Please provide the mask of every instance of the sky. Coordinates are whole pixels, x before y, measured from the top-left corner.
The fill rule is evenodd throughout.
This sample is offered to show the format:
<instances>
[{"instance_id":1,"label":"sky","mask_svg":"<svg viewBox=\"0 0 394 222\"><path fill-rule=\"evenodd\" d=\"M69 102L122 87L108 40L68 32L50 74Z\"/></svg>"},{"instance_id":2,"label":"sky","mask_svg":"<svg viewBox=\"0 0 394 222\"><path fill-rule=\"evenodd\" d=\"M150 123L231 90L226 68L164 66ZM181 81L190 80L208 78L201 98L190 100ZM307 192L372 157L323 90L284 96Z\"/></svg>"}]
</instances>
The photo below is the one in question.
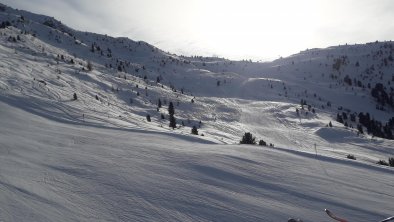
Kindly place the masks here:
<instances>
[{"instance_id":1,"label":"sky","mask_svg":"<svg viewBox=\"0 0 394 222\"><path fill-rule=\"evenodd\" d=\"M215 0L0 0L0 2L15 8L52 16L69 26L77 30L94 32L119 37L128 37L134 40L142 40L171 53L187 55L218 56L236 60L247 59L266 61L290 55L309 48L320 48L343 44L365 43L375 41L394 40L394 0L388 0Z\"/></svg>"}]
</instances>

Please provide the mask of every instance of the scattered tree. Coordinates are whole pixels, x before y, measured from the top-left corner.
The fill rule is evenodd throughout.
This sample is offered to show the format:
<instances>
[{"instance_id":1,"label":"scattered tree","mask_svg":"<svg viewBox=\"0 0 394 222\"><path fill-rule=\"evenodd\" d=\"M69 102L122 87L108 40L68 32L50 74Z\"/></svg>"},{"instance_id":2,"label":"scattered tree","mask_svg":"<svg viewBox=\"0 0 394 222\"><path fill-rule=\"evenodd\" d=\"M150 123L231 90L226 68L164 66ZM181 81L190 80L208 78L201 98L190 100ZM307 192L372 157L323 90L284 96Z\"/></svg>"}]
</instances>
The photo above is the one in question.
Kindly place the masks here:
<instances>
[{"instance_id":1,"label":"scattered tree","mask_svg":"<svg viewBox=\"0 0 394 222\"><path fill-rule=\"evenodd\" d=\"M377 163L377 164L387 166L389 166L389 162L388 164L385 160L379 160Z\"/></svg>"},{"instance_id":2,"label":"scattered tree","mask_svg":"<svg viewBox=\"0 0 394 222\"><path fill-rule=\"evenodd\" d=\"M146 117L147 121L150 122L151 122L151 118L149 114L147 114Z\"/></svg>"},{"instance_id":3,"label":"scattered tree","mask_svg":"<svg viewBox=\"0 0 394 222\"><path fill-rule=\"evenodd\" d=\"M162 107L162 103L160 99L158 99L158 108L161 108Z\"/></svg>"},{"instance_id":4,"label":"scattered tree","mask_svg":"<svg viewBox=\"0 0 394 222\"><path fill-rule=\"evenodd\" d=\"M363 128L361 124L358 124L357 127L358 131L360 134L364 134Z\"/></svg>"},{"instance_id":5,"label":"scattered tree","mask_svg":"<svg viewBox=\"0 0 394 222\"><path fill-rule=\"evenodd\" d=\"M355 156L350 154L349 155L348 153L347 158L350 159L356 160Z\"/></svg>"},{"instance_id":6,"label":"scattered tree","mask_svg":"<svg viewBox=\"0 0 394 222\"><path fill-rule=\"evenodd\" d=\"M170 115L170 120L169 127L173 128L174 130L176 127L176 120L174 116L172 115Z\"/></svg>"},{"instance_id":7,"label":"scattered tree","mask_svg":"<svg viewBox=\"0 0 394 222\"><path fill-rule=\"evenodd\" d=\"M169 103L168 112L171 117L172 114L172 117L175 113L174 106L172 102Z\"/></svg>"},{"instance_id":8,"label":"scattered tree","mask_svg":"<svg viewBox=\"0 0 394 222\"><path fill-rule=\"evenodd\" d=\"M240 144L256 144L255 136L254 138L253 136L250 132L246 132L242 138L242 141L241 139Z\"/></svg>"},{"instance_id":9,"label":"scattered tree","mask_svg":"<svg viewBox=\"0 0 394 222\"><path fill-rule=\"evenodd\" d=\"M191 134L198 135L198 130L196 126L193 126L191 130Z\"/></svg>"},{"instance_id":10,"label":"scattered tree","mask_svg":"<svg viewBox=\"0 0 394 222\"><path fill-rule=\"evenodd\" d=\"M262 146L267 146L267 143L263 140L262 139L259 141L259 145Z\"/></svg>"},{"instance_id":11,"label":"scattered tree","mask_svg":"<svg viewBox=\"0 0 394 222\"><path fill-rule=\"evenodd\" d=\"M89 60L87 64L87 68L90 72L91 71L93 70L93 66L91 62Z\"/></svg>"},{"instance_id":12,"label":"scattered tree","mask_svg":"<svg viewBox=\"0 0 394 222\"><path fill-rule=\"evenodd\" d=\"M394 167L394 157L390 157L389 160L389 166Z\"/></svg>"}]
</instances>

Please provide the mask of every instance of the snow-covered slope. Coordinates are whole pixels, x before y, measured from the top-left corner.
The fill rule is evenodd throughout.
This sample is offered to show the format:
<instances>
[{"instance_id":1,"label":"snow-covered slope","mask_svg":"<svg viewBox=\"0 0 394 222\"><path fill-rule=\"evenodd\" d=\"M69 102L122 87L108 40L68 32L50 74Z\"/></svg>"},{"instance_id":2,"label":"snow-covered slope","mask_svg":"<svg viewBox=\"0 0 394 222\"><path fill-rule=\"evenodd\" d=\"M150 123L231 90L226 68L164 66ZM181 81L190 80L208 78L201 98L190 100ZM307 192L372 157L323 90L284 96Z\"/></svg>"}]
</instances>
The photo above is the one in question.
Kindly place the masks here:
<instances>
[{"instance_id":1,"label":"snow-covered slope","mask_svg":"<svg viewBox=\"0 0 394 222\"><path fill-rule=\"evenodd\" d=\"M107 127L88 127L83 125L57 122L23 111L20 103L1 97L0 134L0 220L5 221L273 221L286 221L290 217L299 217L307 221L329 221L322 209L328 208L339 214L345 215L350 221L375 221L392 214L393 190L393 169L364 164L345 159L337 159L281 149L242 145L211 145L202 143L198 139L166 133L149 133L145 131L129 130Z\"/></svg>"},{"instance_id":2,"label":"snow-covered slope","mask_svg":"<svg viewBox=\"0 0 394 222\"><path fill-rule=\"evenodd\" d=\"M394 141L372 136L374 132L359 134L357 128L360 123L359 113L369 113L371 119L380 120L383 125L393 117L393 108L389 103L393 95L393 62L391 56L394 46L391 42L350 45L308 50L271 62L231 61L221 58L185 57L164 52L144 42L73 30L53 18L0 6L0 96L1 105L0 152L0 189L5 190L1 194L0 221L22 221L34 216L36 221L72 220L174 221L254 221L258 219L266 221L282 221L291 215L320 220L323 208L332 208L356 221L373 221L389 214L393 176L391 169L376 165L376 161L394 157ZM251 132L258 139L274 144L276 148L237 146L244 132ZM169 128L168 102L174 102L177 129ZM335 121L338 113L348 115L347 127ZM199 135L190 135L192 126L198 126ZM345 160L348 154L355 155L356 161ZM374 98L370 92L380 83ZM356 114L356 121L350 121L350 114ZM157 107L159 99L163 107ZM301 99L307 104L300 106ZM327 127L331 120L333 127ZM72 99L75 92L77 100Z\"/></svg>"},{"instance_id":3,"label":"snow-covered slope","mask_svg":"<svg viewBox=\"0 0 394 222\"><path fill-rule=\"evenodd\" d=\"M73 30L52 18L2 6L0 12L0 18L6 28L1 29L0 64L2 94L17 100L22 99L29 103L26 108L34 106L34 111L62 121L79 122L89 125L100 125L166 131L189 135L192 126L198 126L205 139L219 143L237 143L244 132L251 132L258 138L279 146L314 151L315 143L322 153L329 152L342 156L358 153L360 160L375 162L379 159L384 159L393 154L393 142L380 139L371 140L371 135L358 135L356 128L360 121L346 120L349 128L335 122L337 113L344 114L369 113L372 119L380 120L383 125L393 116L393 108L388 105L381 107L371 95L371 89L377 83L382 83L392 100L393 90L391 86L393 65L392 58L393 44L390 42L307 50L293 56L266 63L255 63L248 61L231 61L219 58L183 57L164 52L146 43ZM171 130L168 126L167 105L171 100L175 105L178 130ZM306 101L305 110L299 105L301 100ZM145 116L150 114L152 122L146 122ZM326 128L330 121L334 122L334 128ZM158 109L157 104L160 99L164 107ZM78 100L72 101L73 92L77 94ZM88 72L87 67L90 62L93 70ZM347 75L352 85L343 80Z\"/></svg>"}]
</instances>

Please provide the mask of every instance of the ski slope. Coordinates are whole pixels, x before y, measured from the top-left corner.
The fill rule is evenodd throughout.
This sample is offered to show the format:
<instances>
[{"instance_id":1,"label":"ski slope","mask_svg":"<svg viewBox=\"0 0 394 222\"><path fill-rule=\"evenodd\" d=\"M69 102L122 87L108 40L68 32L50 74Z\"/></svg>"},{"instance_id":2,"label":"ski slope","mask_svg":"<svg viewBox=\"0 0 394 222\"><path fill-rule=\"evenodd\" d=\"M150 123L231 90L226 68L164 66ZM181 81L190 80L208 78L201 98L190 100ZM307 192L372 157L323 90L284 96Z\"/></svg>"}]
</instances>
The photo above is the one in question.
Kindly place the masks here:
<instances>
[{"instance_id":1,"label":"ski slope","mask_svg":"<svg viewBox=\"0 0 394 222\"><path fill-rule=\"evenodd\" d=\"M391 42L381 42L306 50L289 57L263 63L248 61L231 61L223 58L185 57L165 52L147 43L74 30L49 17L0 5L0 22L11 21L12 25L0 30L0 221L285 221L290 217L299 217L305 221L328 221L322 209L328 208L352 221L377 221L392 214L394 168L377 165L376 162L394 156L394 141L357 133L356 122L350 123L354 127L347 127L335 121L338 112L369 112L374 119L385 122L393 116L393 109L387 106L382 110L376 109L376 102L367 86L382 82L388 91L393 81L393 63L387 60L394 46ZM274 144L276 148L238 145L244 132L251 132L258 139ZM169 128L168 102L174 102L177 128ZM362 86L344 84L344 75L361 82ZM333 61L339 58L345 60L337 70L333 69ZM306 100L315 113L300 105L300 99ZM190 135L192 126L198 126L199 135ZM358 160L345 159L348 154L354 155ZM145 120L149 113L152 122ZM73 101L74 92L79 97ZM326 127L331 120L333 127ZM159 99L163 107L157 106Z\"/></svg>"},{"instance_id":2,"label":"ski slope","mask_svg":"<svg viewBox=\"0 0 394 222\"><path fill-rule=\"evenodd\" d=\"M322 209L327 208L347 217L351 221L376 221L392 214L393 188L393 169L349 160L321 156L285 149L242 145L216 145L205 143L197 137L106 127L90 127L79 124L62 123L32 114L21 109L20 104L1 97L0 130L0 220L5 221L286 221L290 217L298 217L306 221L329 221Z\"/></svg>"}]
</instances>

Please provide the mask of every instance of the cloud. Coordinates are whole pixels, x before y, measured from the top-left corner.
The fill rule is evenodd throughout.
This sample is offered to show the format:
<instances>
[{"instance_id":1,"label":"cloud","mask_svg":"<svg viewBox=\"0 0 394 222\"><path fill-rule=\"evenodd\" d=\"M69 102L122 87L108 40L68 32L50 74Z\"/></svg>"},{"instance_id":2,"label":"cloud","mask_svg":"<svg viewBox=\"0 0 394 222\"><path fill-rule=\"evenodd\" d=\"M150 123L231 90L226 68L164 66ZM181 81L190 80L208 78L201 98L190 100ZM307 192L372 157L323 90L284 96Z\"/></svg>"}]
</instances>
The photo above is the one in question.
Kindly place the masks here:
<instances>
[{"instance_id":1,"label":"cloud","mask_svg":"<svg viewBox=\"0 0 394 222\"><path fill-rule=\"evenodd\" d=\"M78 30L95 32L115 36L125 36L137 40L143 40L153 44L162 49L176 53L212 55L212 54L239 59L246 55L256 58L275 58L280 55L285 56L295 53L306 48L323 47L347 43L360 43L378 40L388 40L394 38L394 12L394 1L390 0L371 1L367 0L321 0L317 1L307 0L209 0L143 0L33 0L3 0L4 3L17 8L52 16L73 28Z\"/></svg>"}]
</instances>

